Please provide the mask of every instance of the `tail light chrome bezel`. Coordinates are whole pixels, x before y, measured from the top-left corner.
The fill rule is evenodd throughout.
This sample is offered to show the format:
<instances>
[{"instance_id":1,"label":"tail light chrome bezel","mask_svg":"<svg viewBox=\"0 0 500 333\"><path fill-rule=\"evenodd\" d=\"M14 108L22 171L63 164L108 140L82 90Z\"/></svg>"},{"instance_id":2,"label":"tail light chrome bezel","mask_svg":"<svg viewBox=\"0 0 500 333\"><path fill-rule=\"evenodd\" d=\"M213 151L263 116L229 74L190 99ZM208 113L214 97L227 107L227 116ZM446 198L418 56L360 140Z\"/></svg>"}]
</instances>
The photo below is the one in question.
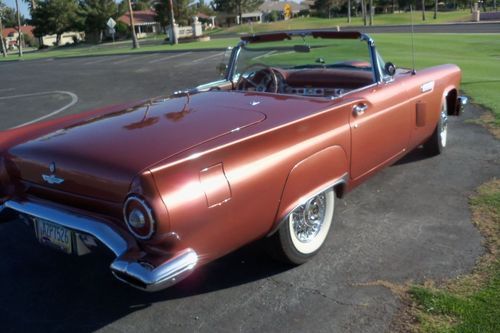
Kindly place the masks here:
<instances>
[{"instance_id":1,"label":"tail light chrome bezel","mask_svg":"<svg viewBox=\"0 0 500 333\"><path fill-rule=\"evenodd\" d=\"M123 208L123 215L125 223L128 229L132 234L135 238L142 240L147 240L152 237L156 230L156 221L154 217L153 210L145 200L140 197L136 195L130 195L124 203ZM141 210L146 219L147 232L143 233L139 232L136 228L131 225L129 221L129 217L133 209L137 208ZM129 206L133 203L138 206L129 210Z\"/></svg>"}]
</instances>

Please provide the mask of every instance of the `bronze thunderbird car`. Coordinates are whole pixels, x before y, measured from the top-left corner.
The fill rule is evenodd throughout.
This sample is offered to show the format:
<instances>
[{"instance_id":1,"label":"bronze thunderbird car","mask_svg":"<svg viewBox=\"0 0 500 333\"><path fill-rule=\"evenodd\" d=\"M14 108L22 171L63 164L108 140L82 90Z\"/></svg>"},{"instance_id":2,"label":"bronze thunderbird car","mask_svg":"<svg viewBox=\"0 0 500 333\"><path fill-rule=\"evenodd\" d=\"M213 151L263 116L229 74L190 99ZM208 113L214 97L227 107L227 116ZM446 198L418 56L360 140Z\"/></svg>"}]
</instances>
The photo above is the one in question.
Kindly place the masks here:
<instances>
[{"instance_id":1,"label":"bronze thunderbird car","mask_svg":"<svg viewBox=\"0 0 500 333\"><path fill-rule=\"evenodd\" d=\"M109 268L119 280L141 289L151 291L162 289L177 283L198 267L258 239L266 238L273 255L292 264L304 263L319 251L331 228L336 200L382 168L393 163L421 144L430 155L439 154L447 145L447 117L459 114L467 99L458 95L461 73L456 65L443 65L418 71L398 68L382 59L370 37L356 32L317 31L294 31L247 36L231 51L227 62L218 66L223 72L223 79L168 97L105 108L0 132L0 222L23 221L30 226L41 243L70 254L84 255L100 247L109 249L116 257Z\"/></svg>"}]
</instances>

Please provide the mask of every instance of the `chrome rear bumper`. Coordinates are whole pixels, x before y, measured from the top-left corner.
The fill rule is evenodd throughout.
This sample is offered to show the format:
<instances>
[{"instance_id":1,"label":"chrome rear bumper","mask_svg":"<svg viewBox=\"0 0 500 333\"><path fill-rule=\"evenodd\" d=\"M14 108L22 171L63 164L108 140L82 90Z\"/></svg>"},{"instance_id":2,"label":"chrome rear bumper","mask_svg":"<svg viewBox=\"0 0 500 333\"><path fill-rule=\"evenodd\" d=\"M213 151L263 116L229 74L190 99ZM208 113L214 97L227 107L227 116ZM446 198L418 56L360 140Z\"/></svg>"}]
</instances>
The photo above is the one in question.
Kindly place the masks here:
<instances>
[{"instance_id":1,"label":"chrome rear bumper","mask_svg":"<svg viewBox=\"0 0 500 333\"><path fill-rule=\"evenodd\" d=\"M195 251L188 248L164 259L161 264L154 267L143 259L144 256L133 237L125 231L105 221L82 215L63 209L36 202L9 200L0 205L0 223L12 220L13 216L23 215L47 220L77 232L93 236L100 242L112 251L117 258L109 265L113 275L121 281L139 289L147 291L157 291L169 287L185 278L193 271L198 261L198 257Z\"/></svg>"}]
</instances>

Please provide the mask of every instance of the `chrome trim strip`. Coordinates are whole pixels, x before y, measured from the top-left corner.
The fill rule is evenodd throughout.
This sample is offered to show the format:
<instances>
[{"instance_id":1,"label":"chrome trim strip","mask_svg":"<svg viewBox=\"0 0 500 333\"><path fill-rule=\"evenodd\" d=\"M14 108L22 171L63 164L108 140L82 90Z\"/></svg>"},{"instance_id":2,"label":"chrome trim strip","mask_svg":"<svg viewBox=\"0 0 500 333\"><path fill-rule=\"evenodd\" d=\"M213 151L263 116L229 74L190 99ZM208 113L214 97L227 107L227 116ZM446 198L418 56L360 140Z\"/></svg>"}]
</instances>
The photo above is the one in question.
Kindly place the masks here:
<instances>
[{"instance_id":1,"label":"chrome trim strip","mask_svg":"<svg viewBox=\"0 0 500 333\"><path fill-rule=\"evenodd\" d=\"M195 267L198 262L198 256L194 250L189 248L178 252L168 257L157 267L153 267L144 260L144 254L138 246L136 240L124 230L113 226L102 220L82 215L66 210L31 201L24 201L8 200L0 206L0 215L11 213L19 213L53 222L69 229L91 235L95 237L115 254L116 258L110 265L110 269L116 278L136 288L147 291L157 291L168 287L187 277Z\"/></svg>"},{"instance_id":2,"label":"chrome trim strip","mask_svg":"<svg viewBox=\"0 0 500 333\"><path fill-rule=\"evenodd\" d=\"M111 270L114 276L119 280L137 288L147 291L152 292L164 289L173 285L179 282L190 274L198 262L198 256L194 250L189 248L180 252L163 264L153 269L146 265L133 260L117 258L111 265ZM122 277L122 275L139 280L145 285L137 286L134 282Z\"/></svg>"}]
</instances>

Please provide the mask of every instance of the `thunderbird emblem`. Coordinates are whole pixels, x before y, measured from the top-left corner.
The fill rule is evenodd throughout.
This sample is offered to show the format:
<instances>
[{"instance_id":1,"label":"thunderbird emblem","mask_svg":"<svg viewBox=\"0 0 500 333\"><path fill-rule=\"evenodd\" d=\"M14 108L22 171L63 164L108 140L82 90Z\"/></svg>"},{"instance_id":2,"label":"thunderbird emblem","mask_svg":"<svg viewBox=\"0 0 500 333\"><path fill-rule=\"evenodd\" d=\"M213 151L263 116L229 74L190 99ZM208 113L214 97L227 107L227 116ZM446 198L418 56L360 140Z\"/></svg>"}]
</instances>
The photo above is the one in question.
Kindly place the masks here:
<instances>
[{"instance_id":1,"label":"thunderbird emblem","mask_svg":"<svg viewBox=\"0 0 500 333\"><path fill-rule=\"evenodd\" d=\"M54 175L56 168L55 162L52 162L49 166L49 170L52 174L50 175L42 174L42 179L46 182L50 184L60 184L64 182L64 178L60 178Z\"/></svg>"},{"instance_id":2,"label":"thunderbird emblem","mask_svg":"<svg viewBox=\"0 0 500 333\"><path fill-rule=\"evenodd\" d=\"M64 182L64 179L62 178L60 178L54 175L47 175L43 174L42 177L44 181L50 184L60 184Z\"/></svg>"}]
</instances>

